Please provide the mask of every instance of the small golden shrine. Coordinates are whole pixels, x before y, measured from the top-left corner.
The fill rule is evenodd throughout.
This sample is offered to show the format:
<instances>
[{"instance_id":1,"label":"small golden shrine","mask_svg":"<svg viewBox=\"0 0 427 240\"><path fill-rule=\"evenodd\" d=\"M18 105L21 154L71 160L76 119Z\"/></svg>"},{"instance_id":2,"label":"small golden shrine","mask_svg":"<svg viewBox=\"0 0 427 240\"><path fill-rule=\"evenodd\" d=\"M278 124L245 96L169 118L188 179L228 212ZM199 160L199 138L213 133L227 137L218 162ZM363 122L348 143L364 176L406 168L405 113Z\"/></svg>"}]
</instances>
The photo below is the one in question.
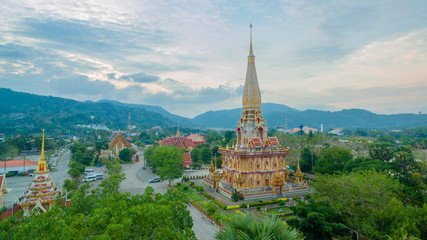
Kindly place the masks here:
<instances>
[{"instance_id":1,"label":"small golden shrine","mask_svg":"<svg viewBox=\"0 0 427 240\"><path fill-rule=\"evenodd\" d=\"M300 168L299 159L298 161L298 165L297 170L294 175L295 177L295 183L298 184L303 184L303 175L305 175L301 172Z\"/></svg>"},{"instance_id":2,"label":"small golden shrine","mask_svg":"<svg viewBox=\"0 0 427 240\"><path fill-rule=\"evenodd\" d=\"M22 209L24 211L24 215L28 215L32 211L35 209L39 209L39 211L44 212L48 211L55 203L57 197L61 195L61 193L55 185L52 180L47 167L45 159L44 150L44 130L43 128L42 146L40 159L37 170L33 173L36 175L32 178L32 182L29 187L29 188L19 200L18 204Z\"/></svg>"}]
</instances>

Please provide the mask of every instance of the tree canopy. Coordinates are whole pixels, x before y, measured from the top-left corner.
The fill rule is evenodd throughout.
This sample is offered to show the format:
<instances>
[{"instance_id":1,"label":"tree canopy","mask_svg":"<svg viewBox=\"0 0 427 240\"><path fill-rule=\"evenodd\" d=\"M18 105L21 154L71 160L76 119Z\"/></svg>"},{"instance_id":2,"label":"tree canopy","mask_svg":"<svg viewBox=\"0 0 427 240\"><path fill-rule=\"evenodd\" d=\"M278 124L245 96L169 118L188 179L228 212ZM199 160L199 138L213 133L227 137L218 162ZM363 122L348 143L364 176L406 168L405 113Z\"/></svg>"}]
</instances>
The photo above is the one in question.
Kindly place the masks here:
<instances>
[{"instance_id":1,"label":"tree canopy","mask_svg":"<svg viewBox=\"0 0 427 240\"><path fill-rule=\"evenodd\" d=\"M55 205L49 212L27 216L14 215L0 222L0 239L195 239L195 235L191 229L193 225L192 220L186 207L187 200L185 196L179 192L169 189L164 195L158 194L152 196L152 188L147 188L145 194L132 196L128 193L121 193L117 190L124 175L113 175L102 182L99 188L89 191L89 185L83 185L73 197L71 206Z\"/></svg>"},{"instance_id":2,"label":"tree canopy","mask_svg":"<svg viewBox=\"0 0 427 240\"><path fill-rule=\"evenodd\" d=\"M156 169L157 173L162 180L168 180L170 185L172 180L176 179L182 176L183 172L182 164L184 158L183 151L175 146L160 146L154 150L151 156L153 167Z\"/></svg>"},{"instance_id":3,"label":"tree canopy","mask_svg":"<svg viewBox=\"0 0 427 240\"><path fill-rule=\"evenodd\" d=\"M353 155L352 155L350 150L346 148L337 146L336 146L328 148L324 151L322 156L319 160L314 168L315 173L326 174L332 174L340 172L342 172L344 169L345 164L349 162L353 159Z\"/></svg>"}]
</instances>

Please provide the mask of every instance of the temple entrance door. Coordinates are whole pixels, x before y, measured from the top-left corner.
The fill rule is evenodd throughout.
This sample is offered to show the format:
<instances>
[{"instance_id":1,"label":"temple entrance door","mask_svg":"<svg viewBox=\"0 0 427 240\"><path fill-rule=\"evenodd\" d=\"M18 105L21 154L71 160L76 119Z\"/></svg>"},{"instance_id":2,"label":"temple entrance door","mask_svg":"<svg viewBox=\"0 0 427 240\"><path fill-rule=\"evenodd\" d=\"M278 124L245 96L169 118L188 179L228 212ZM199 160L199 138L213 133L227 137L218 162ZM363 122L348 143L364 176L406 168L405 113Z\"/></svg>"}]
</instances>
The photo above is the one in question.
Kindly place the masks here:
<instances>
[{"instance_id":1,"label":"temple entrance door","mask_svg":"<svg viewBox=\"0 0 427 240\"><path fill-rule=\"evenodd\" d=\"M265 179L265 186L269 186L269 179Z\"/></svg>"}]
</instances>

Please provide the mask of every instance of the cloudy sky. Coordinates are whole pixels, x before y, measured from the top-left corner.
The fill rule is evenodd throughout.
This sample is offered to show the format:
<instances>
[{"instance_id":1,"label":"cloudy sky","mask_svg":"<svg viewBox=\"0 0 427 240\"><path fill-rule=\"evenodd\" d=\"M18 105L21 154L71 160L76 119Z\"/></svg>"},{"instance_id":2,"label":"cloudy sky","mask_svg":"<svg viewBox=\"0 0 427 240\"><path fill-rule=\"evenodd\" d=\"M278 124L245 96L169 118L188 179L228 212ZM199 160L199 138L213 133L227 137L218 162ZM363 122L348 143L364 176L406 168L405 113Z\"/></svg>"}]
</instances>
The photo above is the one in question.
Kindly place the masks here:
<instances>
[{"instance_id":1,"label":"cloudy sky","mask_svg":"<svg viewBox=\"0 0 427 240\"><path fill-rule=\"evenodd\" d=\"M191 117L209 110L240 108L249 46L249 23L253 23L253 41L257 70L263 101L283 104L301 109L311 108L334 110L346 108L362 108L378 113L427 112L427 1L272 1L204 1L82 0L2 0L0 6L0 86L19 91L83 100L111 99L131 103L158 105L173 113Z\"/></svg>"}]
</instances>

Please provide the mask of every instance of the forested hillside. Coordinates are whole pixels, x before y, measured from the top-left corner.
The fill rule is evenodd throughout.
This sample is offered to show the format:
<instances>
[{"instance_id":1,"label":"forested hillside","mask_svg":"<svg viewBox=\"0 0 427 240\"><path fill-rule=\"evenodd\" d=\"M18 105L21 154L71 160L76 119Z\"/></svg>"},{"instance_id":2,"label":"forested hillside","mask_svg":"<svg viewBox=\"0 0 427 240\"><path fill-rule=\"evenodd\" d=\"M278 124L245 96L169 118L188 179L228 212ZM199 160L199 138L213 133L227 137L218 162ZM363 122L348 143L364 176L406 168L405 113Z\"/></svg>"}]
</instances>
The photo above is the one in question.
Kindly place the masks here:
<instances>
[{"instance_id":1,"label":"forested hillside","mask_svg":"<svg viewBox=\"0 0 427 240\"><path fill-rule=\"evenodd\" d=\"M126 130L129 111L132 116L132 123L140 127L159 126L166 126L175 124L170 120L157 113L151 112L144 109L118 105L106 102L95 103L93 102L81 102L73 100L49 96L41 96L27 93L15 92L9 89L0 88L0 132L8 133L13 130L15 134L24 133L30 133L35 132L31 129L37 129L36 133L42 128L47 129L49 133L68 134L70 130L77 129L76 124L98 124L105 125L109 128Z\"/></svg>"}]
</instances>

